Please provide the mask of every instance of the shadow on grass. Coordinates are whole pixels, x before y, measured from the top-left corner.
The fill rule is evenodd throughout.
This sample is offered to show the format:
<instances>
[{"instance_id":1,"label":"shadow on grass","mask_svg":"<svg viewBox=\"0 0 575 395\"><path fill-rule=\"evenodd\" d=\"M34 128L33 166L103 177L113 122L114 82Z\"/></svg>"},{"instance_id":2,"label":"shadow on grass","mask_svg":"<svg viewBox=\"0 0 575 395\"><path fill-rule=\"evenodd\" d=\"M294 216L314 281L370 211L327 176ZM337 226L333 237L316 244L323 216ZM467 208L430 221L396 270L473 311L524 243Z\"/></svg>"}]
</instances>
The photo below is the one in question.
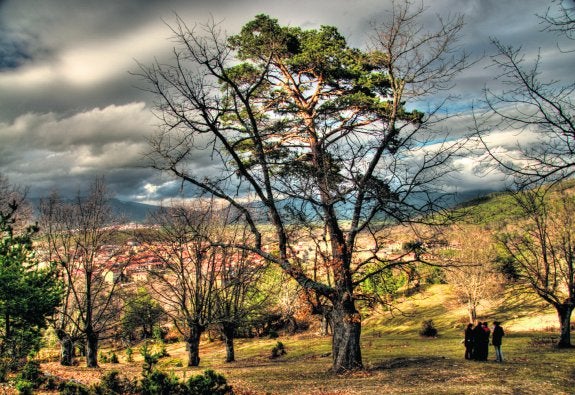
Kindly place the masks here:
<instances>
[{"instance_id":1,"label":"shadow on grass","mask_svg":"<svg viewBox=\"0 0 575 395\"><path fill-rule=\"evenodd\" d=\"M373 364L370 369L375 371L380 370L386 370L402 368L407 368L417 366L427 367L435 365L439 362L443 362L447 359L444 357L398 357L379 363Z\"/></svg>"},{"instance_id":2,"label":"shadow on grass","mask_svg":"<svg viewBox=\"0 0 575 395\"><path fill-rule=\"evenodd\" d=\"M494 311L494 315L501 317L505 317L505 319L515 319L528 318L538 314L544 313L550 308L543 301L534 295L530 294L525 290L522 289L518 290L514 290L507 292L503 300Z\"/></svg>"}]
</instances>

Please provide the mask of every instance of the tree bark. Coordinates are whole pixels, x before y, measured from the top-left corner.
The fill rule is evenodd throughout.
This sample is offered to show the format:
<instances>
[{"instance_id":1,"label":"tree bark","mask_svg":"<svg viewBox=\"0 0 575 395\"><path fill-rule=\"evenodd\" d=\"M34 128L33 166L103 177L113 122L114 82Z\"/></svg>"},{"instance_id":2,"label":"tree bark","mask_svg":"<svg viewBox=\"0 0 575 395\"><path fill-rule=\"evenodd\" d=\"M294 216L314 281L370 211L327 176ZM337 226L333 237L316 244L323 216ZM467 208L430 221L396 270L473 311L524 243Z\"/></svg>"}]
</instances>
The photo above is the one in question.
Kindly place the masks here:
<instances>
[{"instance_id":1,"label":"tree bark","mask_svg":"<svg viewBox=\"0 0 575 395\"><path fill-rule=\"evenodd\" d=\"M556 306L560 323L560 338L558 344L558 348L568 348L572 347L570 336L570 326L571 316L574 308L573 304L569 303L566 303Z\"/></svg>"},{"instance_id":2,"label":"tree bark","mask_svg":"<svg viewBox=\"0 0 575 395\"><path fill-rule=\"evenodd\" d=\"M234 362L235 360L234 340L235 336L235 325L227 323L229 324L223 324L223 328L222 332L223 332L226 350L226 357L225 362Z\"/></svg>"},{"instance_id":3,"label":"tree bark","mask_svg":"<svg viewBox=\"0 0 575 395\"><path fill-rule=\"evenodd\" d=\"M57 335L60 345L60 364L63 366L72 366L73 362L74 352L74 342L66 332L62 331L57 331Z\"/></svg>"},{"instance_id":4,"label":"tree bark","mask_svg":"<svg viewBox=\"0 0 575 395\"><path fill-rule=\"evenodd\" d=\"M361 326L361 318L359 312L356 310L354 300L347 294L348 296L334 304L332 314L333 336L332 346L333 364L332 370L336 373L342 373L363 368L360 344Z\"/></svg>"},{"instance_id":5,"label":"tree bark","mask_svg":"<svg viewBox=\"0 0 575 395\"><path fill-rule=\"evenodd\" d=\"M199 354L201 333L203 332L202 328L197 325L192 325L189 330L189 334L186 340L186 342L188 353L188 367L192 367L199 366L200 360Z\"/></svg>"},{"instance_id":6,"label":"tree bark","mask_svg":"<svg viewBox=\"0 0 575 395\"><path fill-rule=\"evenodd\" d=\"M98 334L93 332L94 331L89 331L86 335L86 362L88 368L98 368L98 359L97 355L98 351Z\"/></svg>"},{"instance_id":7,"label":"tree bark","mask_svg":"<svg viewBox=\"0 0 575 395\"><path fill-rule=\"evenodd\" d=\"M475 323L477 319L477 310L475 305L471 303L468 304L468 308L469 322L471 323Z\"/></svg>"}]
</instances>

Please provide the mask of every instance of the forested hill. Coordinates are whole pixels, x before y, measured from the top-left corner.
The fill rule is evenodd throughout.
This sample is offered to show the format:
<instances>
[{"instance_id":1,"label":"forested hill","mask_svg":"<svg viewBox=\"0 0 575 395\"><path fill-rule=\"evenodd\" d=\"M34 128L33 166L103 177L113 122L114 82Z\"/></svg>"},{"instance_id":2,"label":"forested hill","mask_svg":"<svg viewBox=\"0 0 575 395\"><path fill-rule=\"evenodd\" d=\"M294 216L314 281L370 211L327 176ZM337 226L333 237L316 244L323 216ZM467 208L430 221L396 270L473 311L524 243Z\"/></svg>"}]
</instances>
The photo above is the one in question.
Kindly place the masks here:
<instances>
[{"instance_id":1,"label":"forested hill","mask_svg":"<svg viewBox=\"0 0 575 395\"><path fill-rule=\"evenodd\" d=\"M524 215L518 206L515 198L508 192L493 192L458 204L453 208L457 212L463 214L464 222L472 224L482 225L499 224L509 223L518 219ZM568 180L552 186L550 197L557 196L557 192L566 191L570 194L575 193L575 180Z\"/></svg>"},{"instance_id":2,"label":"forested hill","mask_svg":"<svg viewBox=\"0 0 575 395\"><path fill-rule=\"evenodd\" d=\"M109 200L109 204L115 214L121 217L125 222L144 223L149 215L159 209L159 206L151 205L135 202L124 201L113 198ZM29 200L38 215L41 198L31 198Z\"/></svg>"}]
</instances>

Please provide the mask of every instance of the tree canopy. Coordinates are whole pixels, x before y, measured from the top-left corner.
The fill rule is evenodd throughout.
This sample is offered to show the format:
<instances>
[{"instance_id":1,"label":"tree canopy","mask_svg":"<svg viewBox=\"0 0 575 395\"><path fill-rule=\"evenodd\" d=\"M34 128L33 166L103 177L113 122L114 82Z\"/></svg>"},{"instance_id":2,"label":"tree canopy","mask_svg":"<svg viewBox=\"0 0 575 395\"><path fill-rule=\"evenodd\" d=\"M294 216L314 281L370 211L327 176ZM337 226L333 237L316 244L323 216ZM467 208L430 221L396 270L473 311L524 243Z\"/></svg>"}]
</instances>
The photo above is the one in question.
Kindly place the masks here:
<instances>
[{"instance_id":1,"label":"tree canopy","mask_svg":"<svg viewBox=\"0 0 575 395\"><path fill-rule=\"evenodd\" d=\"M258 15L235 35L225 38L214 23L190 30L180 18L172 29L178 42L173 63L142 66L140 74L159 98L157 114L163 122L163 128L151 141L150 159L153 167L169 172L196 187L199 194L209 194L236 209L238 219L248 223L251 235L233 246L257 253L263 258L278 265L304 287L327 300L334 331L334 369L338 372L362 366L359 343L361 317L355 306L355 289L361 282L400 262L389 262L382 254L377 232L394 221L411 221L416 215L437 209L437 194L430 193L431 183L449 171L449 160L454 147L426 128L430 117L406 105L411 96L435 93L465 64L464 57L448 57L462 23L458 18L444 22L437 32L394 41L412 29L423 10L396 4L395 21L376 31L373 50L367 51L351 48L335 27L327 26L310 30L280 25L277 20L265 15ZM323 275L309 272L310 265L297 254L300 242L315 246L315 256L321 257ZM212 171L204 172L191 166L193 159L205 153ZM263 211L274 229L271 233L259 216ZM360 248L358 241L360 233L373 240ZM378 271L368 269L373 262L379 265ZM408 74L399 73L408 64Z\"/></svg>"}]
</instances>

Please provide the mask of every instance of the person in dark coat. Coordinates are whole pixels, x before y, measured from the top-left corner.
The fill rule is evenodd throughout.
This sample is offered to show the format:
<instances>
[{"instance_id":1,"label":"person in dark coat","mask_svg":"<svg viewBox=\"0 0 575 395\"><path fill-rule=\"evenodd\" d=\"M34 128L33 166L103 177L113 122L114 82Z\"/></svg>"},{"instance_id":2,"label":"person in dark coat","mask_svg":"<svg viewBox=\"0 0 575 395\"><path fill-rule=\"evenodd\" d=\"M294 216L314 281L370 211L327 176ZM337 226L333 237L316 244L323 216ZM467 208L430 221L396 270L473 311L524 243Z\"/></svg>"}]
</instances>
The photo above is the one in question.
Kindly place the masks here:
<instances>
[{"instance_id":1,"label":"person in dark coat","mask_svg":"<svg viewBox=\"0 0 575 395\"><path fill-rule=\"evenodd\" d=\"M474 337L473 324L469 323L465 331L464 345L465 347L465 359L469 359L468 360L472 359L472 355L474 344Z\"/></svg>"},{"instance_id":2,"label":"person in dark coat","mask_svg":"<svg viewBox=\"0 0 575 395\"><path fill-rule=\"evenodd\" d=\"M482 345L483 331L483 323L479 321L473 329L472 334L473 338L473 342L472 359L477 360L482 360L482 348L481 343Z\"/></svg>"},{"instance_id":3,"label":"person in dark coat","mask_svg":"<svg viewBox=\"0 0 575 395\"><path fill-rule=\"evenodd\" d=\"M487 361L488 357L489 345L491 330L489 329L488 322L484 322L482 328L483 331L481 343L481 360L483 361Z\"/></svg>"},{"instance_id":4,"label":"person in dark coat","mask_svg":"<svg viewBox=\"0 0 575 395\"><path fill-rule=\"evenodd\" d=\"M501 350L502 340L502 338L505 334L500 322L496 321L495 320L492 338L492 343L494 347L495 351L496 359L497 362L503 362L503 358Z\"/></svg>"}]
</instances>

